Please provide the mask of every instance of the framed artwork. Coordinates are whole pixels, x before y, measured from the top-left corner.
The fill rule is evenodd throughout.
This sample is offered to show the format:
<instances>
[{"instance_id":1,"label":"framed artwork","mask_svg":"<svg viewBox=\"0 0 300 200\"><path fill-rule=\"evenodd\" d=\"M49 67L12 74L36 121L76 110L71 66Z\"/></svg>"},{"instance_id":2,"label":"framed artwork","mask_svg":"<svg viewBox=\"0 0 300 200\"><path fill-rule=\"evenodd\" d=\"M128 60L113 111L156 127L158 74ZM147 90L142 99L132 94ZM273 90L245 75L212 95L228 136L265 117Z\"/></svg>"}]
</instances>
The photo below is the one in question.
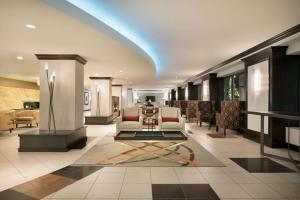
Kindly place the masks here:
<instances>
[{"instance_id":1,"label":"framed artwork","mask_svg":"<svg viewBox=\"0 0 300 200\"><path fill-rule=\"evenodd\" d=\"M89 105L89 92L84 92L84 105Z\"/></svg>"}]
</instances>

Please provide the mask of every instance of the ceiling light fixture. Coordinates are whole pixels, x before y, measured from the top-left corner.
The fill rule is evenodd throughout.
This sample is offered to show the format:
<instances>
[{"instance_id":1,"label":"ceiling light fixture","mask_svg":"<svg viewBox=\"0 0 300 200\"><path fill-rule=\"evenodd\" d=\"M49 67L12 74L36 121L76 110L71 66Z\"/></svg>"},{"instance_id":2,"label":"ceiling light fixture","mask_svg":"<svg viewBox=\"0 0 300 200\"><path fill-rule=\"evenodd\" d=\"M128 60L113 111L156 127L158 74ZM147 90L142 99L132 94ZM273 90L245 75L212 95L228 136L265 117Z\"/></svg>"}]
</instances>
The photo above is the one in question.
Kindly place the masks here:
<instances>
[{"instance_id":1,"label":"ceiling light fixture","mask_svg":"<svg viewBox=\"0 0 300 200\"><path fill-rule=\"evenodd\" d=\"M15 57L19 60L23 60L23 58L24 57L20 56Z\"/></svg>"},{"instance_id":2,"label":"ceiling light fixture","mask_svg":"<svg viewBox=\"0 0 300 200\"><path fill-rule=\"evenodd\" d=\"M36 27L35 25L29 24L24 25L28 28L33 29L37 28Z\"/></svg>"},{"instance_id":3,"label":"ceiling light fixture","mask_svg":"<svg viewBox=\"0 0 300 200\"><path fill-rule=\"evenodd\" d=\"M124 71L121 70L118 72L122 73Z\"/></svg>"}]
</instances>

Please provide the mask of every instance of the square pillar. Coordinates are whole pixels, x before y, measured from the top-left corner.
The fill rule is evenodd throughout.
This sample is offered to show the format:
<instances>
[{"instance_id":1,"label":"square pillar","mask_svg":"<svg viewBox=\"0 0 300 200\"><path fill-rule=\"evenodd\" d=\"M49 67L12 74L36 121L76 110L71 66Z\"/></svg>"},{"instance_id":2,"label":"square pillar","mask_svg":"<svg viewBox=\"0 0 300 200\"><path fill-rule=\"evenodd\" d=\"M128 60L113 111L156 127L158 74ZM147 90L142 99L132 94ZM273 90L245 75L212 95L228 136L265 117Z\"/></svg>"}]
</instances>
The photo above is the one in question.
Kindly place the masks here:
<instances>
[{"instance_id":1,"label":"square pillar","mask_svg":"<svg viewBox=\"0 0 300 200\"><path fill-rule=\"evenodd\" d=\"M91 104L91 116L86 116L85 119L85 124L89 125L104 124L108 124L112 123L113 118L112 115L112 78L110 77L90 77L91 81L92 81L91 86L91 97L92 95Z\"/></svg>"},{"instance_id":2,"label":"square pillar","mask_svg":"<svg viewBox=\"0 0 300 200\"><path fill-rule=\"evenodd\" d=\"M86 131L83 125L84 87L84 65L87 61L79 55L67 54L62 55L52 54L37 54L36 56L40 61L40 124L38 133L34 133L20 134L20 146L19 151L67 151L73 148L83 148L86 144ZM54 76L53 98L52 102L56 128L54 128L53 117L49 132L48 122L49 118L49 110L50 95L48 81ZM48 71L48 80L47 78L46 71Z\"/></svg>"}]
</instances>

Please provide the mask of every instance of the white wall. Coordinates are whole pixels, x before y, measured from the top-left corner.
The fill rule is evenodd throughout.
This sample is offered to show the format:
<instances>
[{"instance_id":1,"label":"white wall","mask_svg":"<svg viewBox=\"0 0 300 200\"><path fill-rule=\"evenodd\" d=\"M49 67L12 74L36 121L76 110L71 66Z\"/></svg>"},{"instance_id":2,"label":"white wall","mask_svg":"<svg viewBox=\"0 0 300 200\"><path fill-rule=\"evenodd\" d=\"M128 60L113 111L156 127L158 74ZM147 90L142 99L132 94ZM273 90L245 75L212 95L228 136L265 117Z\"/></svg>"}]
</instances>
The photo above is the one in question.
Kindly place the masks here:
<instances>
[{"instance_id":1,"label":"white wall","mask_svg":"<svg viewBox=\"0 0 300 200\"><path fill-rule=\"evenodd\" d=\"M247 100L248 107L248 111L257 111L268 112L269 110L269 61L265 61L248 67L248 91L247 89L248 97L248 102ZM260 116L256 115L252 115L248 114L248 129L260 132ZM265 117L264 123L264 127L265 129L264 131L267 135L268 131L268 117Z\"/></svg>"},{"instance_id":2,"label":"white wall","mask_svg":"<svg viewBox=\"0 0 300 200\"><path fill-rule=\"evenodd\" d=\"M146 96L155 96L155 102L157 102L161 105L164 105L165 99L167 99L168 94L167 92L165 93L161 92L163 93L154 93L148 92L150 93L140 92L140 94L137 90L136 92L138 100L137 98L137 100L141 102L145 102Z\"/></svg>"},{"instance_id":3,"label":"white wall","mask_svg":"<svg viewBox=\"0 0 300 200\"><path fill-rule=\"evenodd\" d=\"M122 108L122 86L112 86L112 96L116 96L119 97L119 101L120 109Z\"/></svg>"},{"instance_id":4,"label":"white wall","mask_svg":"<svg viewBox=\"0 0 300 200\"><path fill-rule=\"evenodd\" d=\"M220 71L217 73L217 77L222 77L230 75L240 71L244 70L244 64L243 62L239 62L234 64L233 64Z\"/></svg>"},{"instance_id":5,"label":"white wall","mask_svg":"<svg viewBox=\"0 0 300 200\"><path fill-rule=\"evenodd\" d=\"M300 38L296 39L292 44L290 44L287 50L287 55L300 55Z\"/></svg>"},{"instance_id":6,"label":"white wall","mask_svg":"<svg viewBox=\"0 0 300 200\"><path fill-rule=\"evenodd\" d=\"M131 107L134 106L133 97L133 92L132 88L128 88L127 91L127 107Z\"/></svg>"}]
</instances>

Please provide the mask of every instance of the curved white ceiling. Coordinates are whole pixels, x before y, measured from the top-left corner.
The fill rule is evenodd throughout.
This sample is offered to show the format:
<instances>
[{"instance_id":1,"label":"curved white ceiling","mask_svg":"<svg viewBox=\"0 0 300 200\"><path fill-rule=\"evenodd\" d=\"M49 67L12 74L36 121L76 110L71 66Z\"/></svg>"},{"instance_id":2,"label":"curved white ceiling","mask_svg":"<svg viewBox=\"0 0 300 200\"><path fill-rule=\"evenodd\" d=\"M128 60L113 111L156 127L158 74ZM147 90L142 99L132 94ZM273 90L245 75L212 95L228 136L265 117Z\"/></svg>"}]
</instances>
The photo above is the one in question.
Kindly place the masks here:
<instances>
[{"instance_id":1,"label":"curved white ceiling","mask_svg":"<svg viewBox=\"0 0 300 200\"><path fill-rule=\"evenodd\" d=\"M300 21L300 0L249 0L247 1L235 0L128 0L66 0L121 33L130 40L134 42L142 49L153 59L156 66L156 79L151 83L159 85L173 85L181 82L265 40L299 23Z\"/></svg>"},{"instance_id":2,"label":"curved white ceiling","mask_svg":"<svg viewBox=\"0 0 300 200\"><path fill-rule=\"evenodd\" d=\"M25 80L36 81L39 74L39 62L34 54L78 54L88 60L85 66L85 84L89 83L89 76L109 76L114 78L113 83L118 84L126 84L130 85L143 84L150 81L155 78L155 67L150 59L139 51L118 38L105 31L106 26L100 25L96 28L61 11L49 5L42 1L32 0L8 0L4 1L0 1L0 76L15 78ZM34 29L29 29L24 26L27 24L33 24L38 28ZM18 60L16 56L22 56L24 60Z\"/></svg>"},{"instance_id":3,"label":"curved white ceiling","mask_svg":"<svg viewBox=\"0 0 300 200\"><path fill-rule=\"evenodd\" d=\"M28 76L36 76L38 72L38 63L33 54L38 53L74 53L82 55L89 61L86 67L86 75L89 76L97 73L101 76L111 76L123 83L133 82L138 87L171 87L181 83L185 80L267 39L295 25L300 23L300 0L251 0L247 1L235 0L115 0L30 0L23 1L17 0L0 1L0 73L12 73L17 71ZM23 25L27 23L36 24L38 28L34 30L27 30ZM21 54L26 58L22 61L14 59ZM125 73L118 73L121 69Z\"/></svg>"}]
</instances>

